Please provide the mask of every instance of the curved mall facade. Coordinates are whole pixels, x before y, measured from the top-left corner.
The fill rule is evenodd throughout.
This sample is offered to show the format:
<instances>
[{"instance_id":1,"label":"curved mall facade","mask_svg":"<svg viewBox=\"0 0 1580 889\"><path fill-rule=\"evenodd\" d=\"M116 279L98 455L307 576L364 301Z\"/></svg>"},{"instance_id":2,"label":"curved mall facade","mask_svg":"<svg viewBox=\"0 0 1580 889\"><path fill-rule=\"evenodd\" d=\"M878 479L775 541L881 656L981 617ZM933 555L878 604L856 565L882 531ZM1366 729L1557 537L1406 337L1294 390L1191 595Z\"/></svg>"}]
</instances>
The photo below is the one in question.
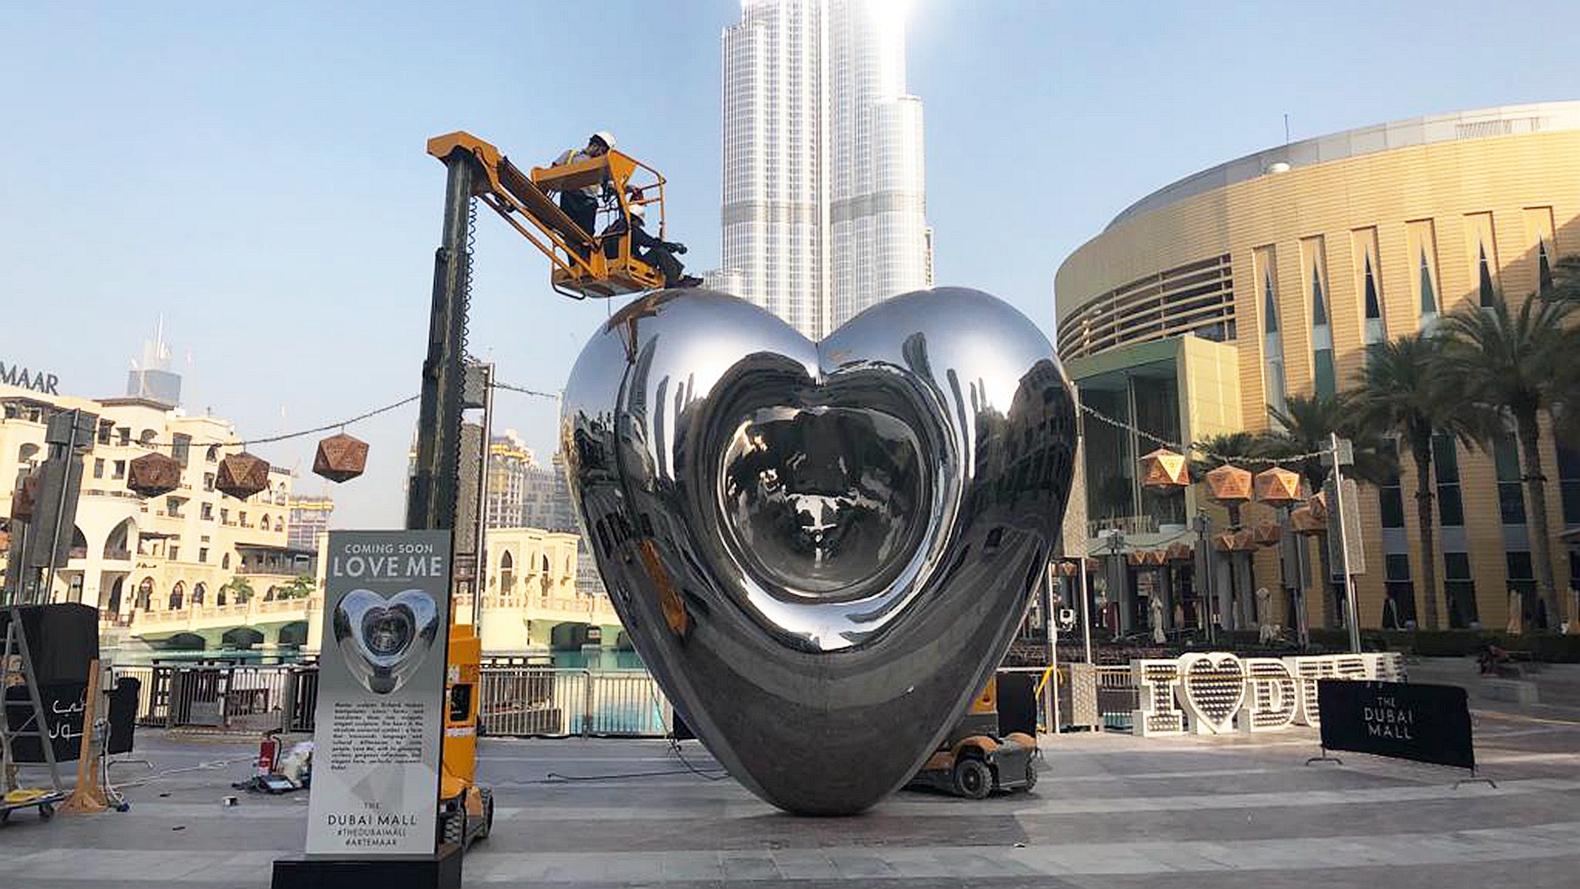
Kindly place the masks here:
<instances>
[{"instance_id":1,"label":"curved mall facade","mask_svg":"<svg viewBox=\"0 0 1580 889\"><path fill-rule=\"evenodd\" d=\"M1268 408L1295 394L1344 391L1357 381L1367 344L1430 327L1438 316L1495 288L1517 297L1537 290L1559 257L1580 253L1580 101L1495 108L1395 122L1280 146L1194 174L1137 201L1063 262L1054 281L1059 349L1087 404L1177 442L1237 429L1266 431L1272 423ZM1526 521L1512 441L1490 453L1439 442L1440 577L1446 591L1445 624L1502 627L1507 621L1510 589L1533 589ZM1178 535L1195 509L1195 493L1171 500L1140 490L1133 459L1154 447L1150 441L1087 418L1087 480L1093 554L1114 552L1100 531L1120 526L1137 547ZM1424 613L1413 581L1420 576L1413 473L1407 464L1402 484L1360 489L1367 570L1358 585L1362 627L1399 625ZM1580 455L1544 437L1551 525L1556 535L1580 524ZM1556 583L1580 586L1580 558L1554 542ZM1280 589L1276 549L1256 555L1256 585ZM1310 621L1320 627L1323 613L1313 600Z\"/></svg>"}]
</instances>

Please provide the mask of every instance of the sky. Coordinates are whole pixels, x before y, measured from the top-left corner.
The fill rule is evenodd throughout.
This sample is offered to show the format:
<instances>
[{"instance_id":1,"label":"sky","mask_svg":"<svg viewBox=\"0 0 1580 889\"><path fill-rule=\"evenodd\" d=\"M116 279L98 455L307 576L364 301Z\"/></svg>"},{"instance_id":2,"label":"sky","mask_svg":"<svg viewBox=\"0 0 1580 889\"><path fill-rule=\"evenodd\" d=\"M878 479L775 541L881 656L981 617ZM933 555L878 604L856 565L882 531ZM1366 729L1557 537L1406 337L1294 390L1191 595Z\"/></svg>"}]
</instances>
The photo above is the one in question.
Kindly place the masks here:
<instances>
[{"instance_id":1,"label":"sky","mask_svg":"<svg viewBox=\"0 0 1580 889\"><path fill-rule=\"evenodd\" d=\"M599 129L614 130L621 148L665 173L671 239L687 243L690 270L712 269L720 258L720 31L739 16L738 0L610 0L578 3L0 3L0 360L58 374L62 393L93 397L121 394L128 368L162 316L189 412L228 417L247 438L329 424L417 393L424 353L434 251L440 232L445 170L423 151L427 137L463 128L495 143L521 167L542 163ZM995 0L879 0L907 6L909 89L925 101L928 201L938 283L977 287L1009 300L1053 336L1052 277L1060 262L1136 198L1189 173L1284 141L1304 138L1404 117L1504 104L1580 97L1580 58L1561 39L1580 30L1580 3L1504 8L1483 2L1086 4ZM484 209L477 235L469 350L496 363L498 380L539 390L560 390L583 341L617 304L568 301L549 290L547 260ZM273 463L298 468L297 492L336 497L335 528L399 527L404 509L402 487L416 404L349 427L372 446L367 475L339 486L310 474L315 436L254 449ZM517 428L545 464L555 448L555 402L500 391L494 429Z\"/></svg>"}]
</instances>

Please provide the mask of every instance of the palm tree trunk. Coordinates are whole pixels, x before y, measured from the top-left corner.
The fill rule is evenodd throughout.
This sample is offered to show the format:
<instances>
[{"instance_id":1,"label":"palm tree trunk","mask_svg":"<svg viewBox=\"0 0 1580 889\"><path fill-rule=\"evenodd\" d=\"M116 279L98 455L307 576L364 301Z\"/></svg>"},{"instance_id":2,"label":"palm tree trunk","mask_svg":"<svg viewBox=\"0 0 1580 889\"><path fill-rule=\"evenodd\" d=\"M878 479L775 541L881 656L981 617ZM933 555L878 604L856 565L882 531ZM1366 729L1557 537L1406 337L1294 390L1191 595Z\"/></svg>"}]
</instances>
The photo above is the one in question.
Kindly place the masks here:
<instances>
[{"instance_id":1,"label":"palm tree trunk","mask_svg":"<svg viewBox=\"0 0 1580 889\"><path fill-rule=\"evenodd\" d=\"M1432 462L1430 437L1423 441L1412 441L1411 447L1416 473L1416 497L1421 544L1421 556L1422 594L1426 630L1439 630L1438 595L1435 556L1435 520L1432 506L1433 502L1431 467Z\"/></svg>"},{"instance_id":2,"label":"palm tree trunk","mask_svg":"<svg viewBox=\"0 0 1580 889\"><path fill-rule=\"evenodd\" d=\"M1539 448L1539 431L1535 410L1519 410L1515 418L1523 465L1524 481L1526 489L1525 503L1538 596L1545 605L1548 628L1558 628L1569 618L1563 613L1564 603L1558 598L1554 580L1550 530L1548 520L1544 473Z\"/></svg>"},{"instance_id":3,"label":"palm tree trunk","mask_svg":"<svg viewBox=\"0 0 1580 889\"><path fill-rule=\"evenodd\" d=\"M1331 588L1332 568L1328 532L1322 531L1316 537L1319 548L1319 576L1315 585L1321 599L1323 628L1334 629L1336 625L1335 603Z\"/></svg>"}]
</instances>

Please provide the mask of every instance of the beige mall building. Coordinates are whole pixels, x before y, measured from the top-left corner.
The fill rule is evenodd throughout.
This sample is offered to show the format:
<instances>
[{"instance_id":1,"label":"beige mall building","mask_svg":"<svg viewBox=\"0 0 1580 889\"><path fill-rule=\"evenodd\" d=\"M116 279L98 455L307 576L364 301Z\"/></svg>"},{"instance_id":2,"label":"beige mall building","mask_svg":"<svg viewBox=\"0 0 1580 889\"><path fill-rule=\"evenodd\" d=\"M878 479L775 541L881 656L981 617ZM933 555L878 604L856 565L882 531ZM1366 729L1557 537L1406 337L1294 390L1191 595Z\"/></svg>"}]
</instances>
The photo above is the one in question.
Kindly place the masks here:
<instances>
[{"instance_id":1,"label":"beige mall building","mask_svg":"<svg viewBox=\"0 0 1580 889\"><path fill-rule=\"evenodd\" d=\"M1061 264L1055 280L1058 349L1086 404L1169 441L1192 441L1229 429L1268 430L1269 409L1290 395L1346 390L1357 381L1368 343L1431 327L1439 316L1496 288L1518 297L1540 288L1560 255L1580 254L1580 101L1503 107L1412 119L1343 132L1262 151L1189 176L1135 202ZM1512 440L1490 454L1440 440L1435 485L1441 522L1439 576L1449 602L1439 610L1456 626L1502 627L1507 621L1510 589L1533 589L1529 538ZM1097 555L1113 551L1099 533L1113 526L1125 533L1125 547L1144 547L1188 535L1198 493L1167 496L1140 489L1135 458L1157 446L1147 438L1085 419L1090 550ZM1412 495L1416 484L1407 458L1398 484L1361 489L1366 568L1358 586L1362 626L1401 625L1421 614L1419 532ZM1580 526L1580 451L1558 446L1543 440L1554 533ZM1274 550L1257 554L1255 584L1280 592L1281 573ZM1580 559L1555 542L1555 578L1580 586ZM1320 599L1307 602L1312 626L1320 625ZM1251 506L1248 522L1268 517Z\"/></svg>"}]
</instances>

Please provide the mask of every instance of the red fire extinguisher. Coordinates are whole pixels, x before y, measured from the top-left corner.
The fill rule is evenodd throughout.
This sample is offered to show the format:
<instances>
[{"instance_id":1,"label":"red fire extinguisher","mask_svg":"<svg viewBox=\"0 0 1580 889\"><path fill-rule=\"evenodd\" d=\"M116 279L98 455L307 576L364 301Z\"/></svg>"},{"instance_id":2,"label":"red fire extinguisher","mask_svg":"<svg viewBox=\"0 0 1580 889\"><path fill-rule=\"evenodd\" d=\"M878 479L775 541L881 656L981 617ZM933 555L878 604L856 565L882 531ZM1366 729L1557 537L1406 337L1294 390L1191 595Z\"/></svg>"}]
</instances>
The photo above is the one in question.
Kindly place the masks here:
<instances>
[{"instance_id":1,"label":"red fire extinguisher","mask_svg":"<svg viewBox=\"0 0 1580 889\"><path fill-rule=\"evenodd\" d=\"M261 740L256 764L255 774L260 777L273 774L278 759L279 749L279 742L276 736L268 735Z\"/></svg>"}]
</instances>

